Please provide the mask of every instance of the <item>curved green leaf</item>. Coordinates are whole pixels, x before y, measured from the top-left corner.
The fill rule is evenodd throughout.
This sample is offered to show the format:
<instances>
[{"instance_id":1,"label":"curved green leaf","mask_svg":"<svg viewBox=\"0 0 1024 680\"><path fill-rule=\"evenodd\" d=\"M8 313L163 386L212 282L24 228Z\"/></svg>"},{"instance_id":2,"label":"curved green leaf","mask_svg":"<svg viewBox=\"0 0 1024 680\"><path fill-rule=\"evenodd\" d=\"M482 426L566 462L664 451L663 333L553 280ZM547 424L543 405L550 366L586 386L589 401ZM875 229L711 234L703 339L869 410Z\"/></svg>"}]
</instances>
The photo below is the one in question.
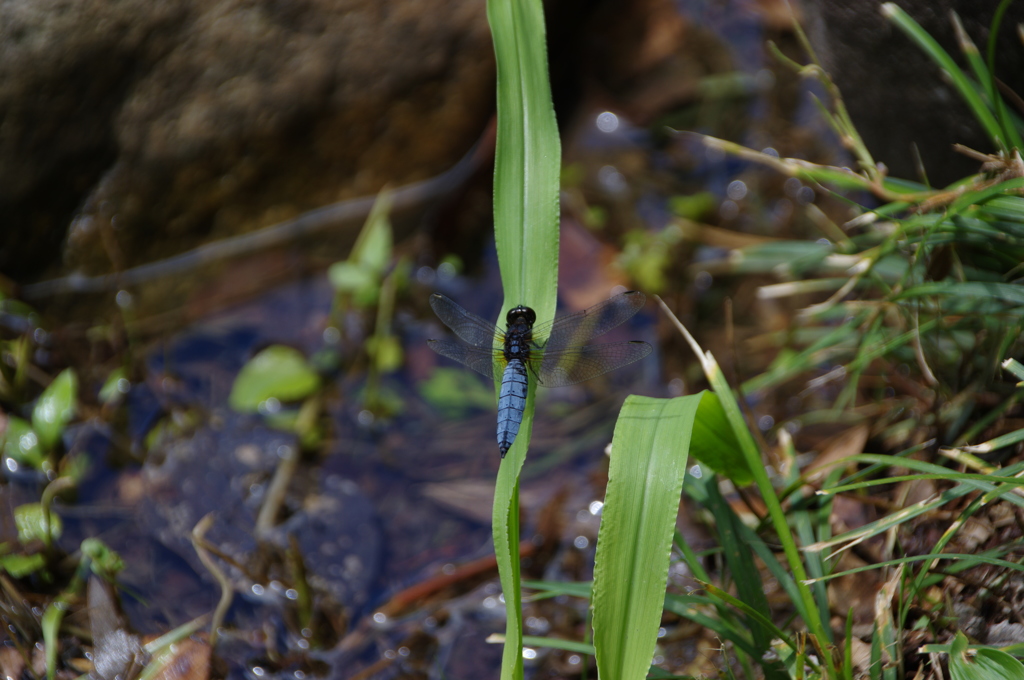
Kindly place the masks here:
<instances>
[{"instance_id":1,"label":"curved green leaf","mask_svg":"<svg viewBox=\"0 0 1024 680\"><path fill-rule=\"evenodd\" d=\"M229 405L237 411L249 413L256 412L261 404L268 399L275 398L282 402L299 400L312 394L320 385L320 377L310 366L303 354L294 348L281 345L273 345L265 349L252 358L242 369L236 379L229 397Z\"/></svg>"},{"instance_id":2,"label":"curved green leaf","mask_svg":"<svg viewBox=\"0 0 1024 680\"><path fill-rule=\"evenodd\" d=\"M346 260L335 263L328 268L328 279L337 292L353 296L354 301L358 307L368 307L376 303L380 293L381 281L393 256L393 233L389 217L392 201L390 191L382 190L378 195L370 213L353 246L349 256Z\"/></svg>"},{"instance_id":3,"label":"curved green leaf","mask_svg":"<svg viewBox=\"0 0 1024 680\"><path fill-rule=\"evenodd\" d=\"M694 423L702 400L707 392L668 400L630 396L623 406L616 424L612 445L608 484L595 557L593 596L593 627L599 677L620 680L641 680L647 676L655 646L663 608L672 541Z\"/></svg>"},{"instance_id":4,"label":"curved green leaf","mask_svg":"<svg viewBox=\"0 0 1024 680\"><path fill-rule=\"evenodd\" d=\"M28 555L15 554L11 554L0 556L0 570L4 571L12 577L16 579L20 579L40 571L45 567L45 556L41 553L33 553Z\"/></svg>"},{"instance_id":5,"label":"curved green leaf","mask_svg":"<svg viewBox=\"0 0 1024 680\"><path fill-rule=\"evenodd\" d=\"M328 269L328 279L336 291L349 293L353 293L378 285L378 272L358 262L339 261L333 264Z\"/></svg>"},{"instance_id":6,"label":"curved green leaf","mask_svg":"<svg viewBox=\"0 0 1024 680\"><path fill-rule=\"evenodd\" d=\"M58 659L59 643L59 630L67 608L67 604L63 597L52 602L47 606L41 619L41 626L45 648L46 670L47 680L51 680L55 677Z\"/></svg>"},{"instance_id":7,"label":"curved green leaf","mask_svg":"<svg viewBox=\"0 0 1024 680\"><path fill-rule=\"evenodd\" d=\"M80 547L81 553L91 561L90 568L97 575L111 580L125 568L124 561L118 553L110 548L98 538L90 537L83 540Z\"/></svg>"},{"instance_id":8,"label":"curved green leaf","mask_svg":"<svg viewBox=\"0 0 1024 680\"><path fill-rule=\"evenodd\" d=\"M548 79L543 8L539 0L489 0L487 9L493 36L497 61L498 124L494 184L494 214L496 243L505 298L499 321L514 306L524 304L533 308L540 322L554 315L557 291L559 196L561 152Z\"/></svg>"},{"instance_id":9,"label":"curved green leaf","mask_svg":"<svg viewBox=\"0 0 1024 680\"><path fill-rule=\"evenodd\" d=\"M690 445L690 453L698 460L739 486L744 486L753 482L753 477L728 418L717 395L708 391L700 402Z\"/></svg>"},{"instance_id":10,"label":"curved green leaf","mask_svg":"<svg viewBox=\"0 0 1024 680\"><path fill-rule=\"evenodd\" d=\"M60 439L67 424L74 415L77 403L77 379L73 370L69 368L61 372L42 393L33 409L32 418L33 428L38 438L41 449L45 452L51 451Z\"/></svg>"},{"instance_id":11,"label":"curved green leaf","mask_svg":"<svg viewBox=\"0 0 1024 680\"><path fill-rule=\"evenodd\" d=\"M952 680L1024 680L1024 664L1004 651L988 648L968 649L968 641L962 632L958 632L951 646L949 654L949 669Z\"/></svg>"},{"instance_id":12,"label":"curved green leaf","mask_svg":"<svg viewBox=\"0 0 1024 680\"><path fill-rule=\"evenodd\" d=\"M118 367L109 374L98 394L100 402L104 404L112 404L119 403L131 386L127 376L127 371L122 367Z\"/></svg>"},{"instance_id":13,"label":"curved green leaf","mask_svg":"<svg viewBox=\"0 0 1024 680\"><path fill-rule=\"evenodd\" d=\"M40 446L38 437L30 424L26 421L15 416L8 416L6 429L2 435L3 454L23 465L28 465L37 469L41 469L45 460L45 455Z\"/></svg>"},{"instance_id":14,"label":"curved green leaf","mask_svg":"<svg viewBox=\"0 0 1024 680\"><path fill-rule=\"evenodd\" d=\"M549 87L543 8L541 0L487 0L487 12L496 54L498 125L495 164L494 191L495 237L505 297L499 323L510 308L523 303L534 309L540 322L552 318L555 310L557 289L560 144ZM531 380L523 420L516 441L502 461L497 478L493 509L493 541L506 605L507 620L501 679L522 678L522 620L519 563L519 524L518 481L532 430L535 386Z\"/></svg>"},{"instance_id":15,"label":"curved green leaf","mask_svg":"<svg viewBox=\"0 0 1024 680\"><path fill-rule=\"evenodd\" d=\"M17 528L19 541L24 544L38 539L49 545L52 539L58 539L63 531L62 521L58 515L51 513L48 522L42 504L38 503L29 503L14 508L14 514L15 524Z\"/></svg>"}]
</instances>

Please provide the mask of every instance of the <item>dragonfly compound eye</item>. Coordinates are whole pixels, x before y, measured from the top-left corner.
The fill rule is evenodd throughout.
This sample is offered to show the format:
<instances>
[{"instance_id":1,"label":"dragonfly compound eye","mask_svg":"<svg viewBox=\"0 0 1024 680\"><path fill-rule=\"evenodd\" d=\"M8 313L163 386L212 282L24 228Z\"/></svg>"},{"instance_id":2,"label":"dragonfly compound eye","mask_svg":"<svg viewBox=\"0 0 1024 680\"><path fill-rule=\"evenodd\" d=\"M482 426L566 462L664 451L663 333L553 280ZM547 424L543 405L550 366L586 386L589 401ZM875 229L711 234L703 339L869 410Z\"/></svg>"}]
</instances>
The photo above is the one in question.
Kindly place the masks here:
<instances>
[{"instance_id":1,"label":"dragonfly compound eye","mask_svg":"<svg viewBox=\"0 0 1024 680\"><path fill-rule=\"evenodd\" d=\"M536 314L531 308L521 305L520 305L508 311L506 318L506 323L510 325L514 324L518 321L519 317L524 317L527 324L532 326L536 320Z\"/></svg>"}]
</instances>

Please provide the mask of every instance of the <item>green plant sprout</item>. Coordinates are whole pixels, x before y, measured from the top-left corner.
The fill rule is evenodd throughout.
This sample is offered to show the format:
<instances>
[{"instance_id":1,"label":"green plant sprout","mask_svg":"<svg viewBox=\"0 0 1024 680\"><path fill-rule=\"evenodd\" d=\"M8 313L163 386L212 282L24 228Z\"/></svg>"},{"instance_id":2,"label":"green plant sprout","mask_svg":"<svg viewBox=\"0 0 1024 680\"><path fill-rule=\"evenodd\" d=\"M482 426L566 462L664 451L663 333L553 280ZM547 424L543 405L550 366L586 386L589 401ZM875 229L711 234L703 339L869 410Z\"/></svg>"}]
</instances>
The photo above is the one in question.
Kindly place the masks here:
<instances>
[{"instance_id":1,"label":"green plant sprout","mask_svg":"<svg viewBox=\"0 0 1024 680\"><path fill-rule=\"evenodd\" d=\"M59 442L66 427L73 417L77 408L77 379L74 371L69 368L61 372L47 387L39 397L31 412L31 423L16 416L8 416L6 430L0 434L0 444L4 456L18 463L46 472L56 469Z\"/></svg>"},{"instance_id":2,"label":"green plant sprout","mask_svg":"<svg viewBox=\"0 0 1024 680\"><path fill-rule=\"evenodd\" d=\"M369 360L367 380L361 398L366 408L376 413L390 414L401 410L401 400L382 386L381 376L396 371L404 361L401 344L391 331L397 294L408 284L408 263L403 260L394 264L393 237L388 214L391 203L389 192L383 191L378 197L347 259L332 265L328 271L328 279L336 292L332 314L332 328L345 329L344 317L349 309L365 310L376 307L374 331L362 346ZM329 342L322 350L307 358L297 349L281 345L268 346L247 362L235 380L228 400L232 408L243 413L261 413L272 427L298 434L304 447L312 448L322 440L323 434L318 424L322 409L321 392L325 385L322 375L336 369L339 361L335 342ZM298 409L281 406L301 401Z\"/></svg>"},{"instance_id":3,"label":"green plant sprout","mask_svg":"<svg viewBox=\"0 0 1024 680\"><path fill-rule=\"evenodd\" d=\"M409 264L405 258L395 259L393 232L389 216L392 204L391 193L384 189L378 196L348 258L331 266L328 271L328 277L336 292L332 317L337 328L345 329L344 316L349 309L366 310L376 307L376 314L373 333L364 343L369 362L369 369L363 399L365 407L373 413L389 415L402 409L401 398L384 388L381 379L383 375L393 372L403 364L404 355L400 340L392 334L395 303L399 292L408 288Z\"/></svg>"}]
</instances>

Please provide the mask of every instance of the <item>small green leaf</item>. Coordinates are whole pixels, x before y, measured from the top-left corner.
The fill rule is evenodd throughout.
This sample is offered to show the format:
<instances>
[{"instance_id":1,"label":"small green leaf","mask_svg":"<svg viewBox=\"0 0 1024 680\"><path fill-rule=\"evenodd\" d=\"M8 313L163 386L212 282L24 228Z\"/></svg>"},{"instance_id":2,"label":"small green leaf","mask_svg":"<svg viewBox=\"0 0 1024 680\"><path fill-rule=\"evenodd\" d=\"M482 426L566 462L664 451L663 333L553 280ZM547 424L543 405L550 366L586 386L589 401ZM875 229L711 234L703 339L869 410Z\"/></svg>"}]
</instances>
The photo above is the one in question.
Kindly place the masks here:
<instances>
[{"instance_id":1,"label":"small green leaf","mask_svg":"<svg viewBox=\"0 0 1024 680\"><path fill-rule=\"evenodd\" d=\"M166 443L175 438L182 436L197 427L200 421L200 416L193 410L176 411L172 416L167 416L157 421L145 436L144 444L147 450L152 450Z\"/></svg>"},{"instance_id":2,"label":"small green leaf","mask_svg":"<svg viewBox=\"0 0 1024 680\"><path fill-rule=\"evenodd\" d=\"M120 401L128 391L130 387L125 368L118 368L111 372L104 384L100 390L98 395L101 402L105 404L112 404Z\"/></svg>"},{"instance_id":3,"label":"small green leaf","mask_svg":"<svg viewBox=\"0 0 1024 680\"><path fill-rule=\"evenodd\" d=\"M13 554L0 557L0 570L4 571L14 578L22 578L39 571L45 566L45 558L40 552L28 555Z\"/></svg>"},{"instance_id":4,"label":"small green leaf","mask_svg":"<svg viewBox=\"0 0 1024 680\"><path fill-rule=\"evenodd\" d=\"M265 415L265 422L270 427L279 430L293 433L297 431L297 426L299 413L299 409L283 409L276 412Z\"/></svg>"},{"instance_id":5,"label":"small green leaf","mask_svg":"<svg viewBox=\"0 0 1024 680\"><path fill-rule=\"evenodd\" d=\"M728 419L716 393L707 392L701 400L693 427L690 451L695 458L739 486L751 484L753 478Z\"/></svg>"},{"instance_id":6,"label":"small green leaf","mask_svg":"<svg viewBox=\"0 0 1024 680\"><path fill-rule=\"evenodd\" d=\"M367 339L367 349L377 369L384 374L395 371L402 365L403 353L400 342L393 336L385 336L380 338L374 337Z\"/></svg>"},{"instance_id":7,"label":"small green leaf","mask_svg":"<svg viewBox=\"0 0 1024 680\"><path fill-rule=\"evenodd\" d=\"M30 424L26 421L15 416L8 416L7 427L3 435L3 451L4 455L11 458L20 464L30 466L37 469L41 469L45 460L45 456L39 444L38 437Z\"/></svg>"},{"instance_id":8,"label":"small green leaf","mask_svg":"<svg viewBox=\"0 0 1024 680\"><path fill-rule=\"evenodd\" d=\"M50 513L49 531L47 531L46 516L41 503L30 503L19 506L14 509L14 514L19 540L23 545L35 540L41 540L48 545L51 539L59 538L62 532L62 523L58 515Z\"/></svg>"},{"instance_id":9,"label":"small green leaf","mask_svg":"<svg viewBox=\"0 0 1024 680\"><path fill-rule=\"evenodd\" d=\"M495 405L494 390L489 386L485 386L470 372L460 369L442 367L434 370L430 378L419 383L419 391L423 399L446 418L453 419L462 417L475 410L493 409Z\"/></svg>"},{"instance_id":10,"label":"small green leaf","mask_svg":"<svg viewBox=\"0 0 1024 680\"><path fill-rule=\"evenodd\" d=\"M962 632L958 632L951 646L949 657L949 669L952 680L1024 680L1024 664L1004 651L990 648L979 648L968 651L968 641Z\"/></svg>"},{"instance_id":11,"label":"small green leaf","mask_svg":"<svg viewBox=\"0 0 1024 680\"><path fill-rule=\"evenodd\" d=\"M391 226L388 215L392 204L388 191L381 191L357 239L347 260L333 264L328 271L328 277L332 285L338 292L352 295L356 304L362 307L367 307L375 304L379 295L380 282L392 258L393 239Z\"/></svg>"},{"instance_id":12,"label":"small green leaf","mask_svg":"<svg viewBox=\"0 0 1024 680\"><path fill-rule=\"evenodd\" d=\"M328 278L331 284L337 292L355 293L369 287L375 286L378 281L374 271L360 263L354 263L342 260L331 265L328 270Z\"/></svg>"},{"instance_id":13,"label":"small green leaf","mask_svg":"<svg viewBox=\"0 0 1024 680\"><path fill-rule=\"evenodd\" d=\"M366 308L376 304L380 294L381 284L381 273L365 264L349 261L336 262L328 270L328 277L332 285L338 293L342 293L352 296L353 303L359 308Z\"/></svg>"},{"instance_id":14,"label":"small green leaf","mask_svg":"<svg viewBox=\"0 0 1024 680\"><path fill-rule=\"evenodd\" d=\"M669 199L668 204L670 210L677 216L692 220L701 220L713 213L717 206L719 199L711 192L704 191L695 194L682 196L675 196Z\"/></svg>"},{"instance_id":15,"label":"small green leaf","mask_svg":"<svg viewBox=\"0 0 1024 680\"><path fill-rule=\"evenodd\" d=\"M378 279L391 260L393 240L392 231L389 216L392 204L391 193L385 189L379 193L347 261L357 263L376 273Z\"/></svg>"},{"instance_id":16,"label":"small green leaf","mask_svg":"<svg viewBox=\"0 0 1024 680\"><path fill-rule=\"evenodd\" d=\"M1024 364L1022 364L1015 359L1011 358L1002 363L1002 367L1019 379L1024 380Z\"/></svg>"},{"instance_id":17,"label":"small green leaf","mask_svg":"<svg viewBox=\"0 0 1024 680\"><path fill-rule=\"evenodd\" d=\"M447 272L451 275L454 275L462 273L464 269L464 264L461 258L455 254L447 254L441 261L438 266L438 273L441 274Z\"/></svg>"},{"instance_id":18,"label":"small green leaf","mask_svg":"<svg viewBox=\"0 0 1024 680\"><path fill-rule=\"evenodd\" d=\"M44 642L47 673L47 680L51 680L55 677L58 654L58 644L59 630L68 605L61 598L47 606L42 617L41 625Z\"/></svg>"},{"instance_id":19,"label":"small green leaf","mask_svg":"<svg viewBox=\"0 0 1024 680\"><path fill-rule=\"evenodd\" d=\"M979 301L997 300L1015 305L1024 305L1024 287L1016 284L972 281L974 282L932 282L908 287L902 292L892 297L894 301L934 296L939 297L947 296L953 298L975 298Z\"/></svg>"},{"instance_id":20,"label":"small green leaf","mask_svg":"<svg viewBox=\"0 0 1024 680\"><path fill-rule=\"evenodd\" d=\"M228 403L237 411L245 413L256 412L261 404L268 399L274 398L282 402L299 400L312 394L320 385L320 377L310 366L301 352L288 346L276 345L266 348L250 360L241 370L233 386Z\"/></svg>"},{"instance_id":21,"label":"small green leaf","mask_svg":"<svg viewBox=\"0 0 1024 680\"><path fill-rule=\"evenodd\" d=\"M298 412L295 424L295 432L299 435L301 447L307 450L315 449L322 441L324 434L321 422L322 406L321 400L317 398L312 398L304 401Z\"/></svg>"},{"instance_id":22,"label":"small green leaf","mask_svg":"<svg viewBox=\"0 0 1024 680\"><path fill-rule=\"evenodd\" d=\"M111 549L98 538L85 538L81 544L81 553L91 560L91 570L100 577L112 578L124 568L124 562L118 553Z\"/></svg>"},{"instance_id":23,"label":"small green leaf","mask_svg":"<svg viewBox=\"0 0 1024 680\"><path fill-rule=\"evenodd\" d=\"M390 261L392 253L392 235L390 222L386 211L390 209L390 200L382 201L378 200L374 211L369 217L360 242L354 253L358 258L358 263L380 276Z\"/></svg>"},{"instance_id":24,"label":"small green leaf","mask_svg":"<svg viewBox=\"0 0 1024 680\"><path fill-rule=\"evenodd\" d=\"M51 451L60 439L65 427L74 415L77 402L77 379L73 370L69 368L63 371L55 378L38 399L32 414L32 423L39 440L39 444L44 452Z\"/></svg>"},{"instance_id":25,"label":"small green leaf","mask_svg":"<svg viewBox=\"0 0 1024 680\"><path fill-rule=\"evenodd\" d=\"M799 277L803 272L815 270L835 248L831 245L810 241L797 241L774 241L748 246L730 253L729 262L732 272L738 274L781 273L788 277Z\"/></svg>"}]
</instances>

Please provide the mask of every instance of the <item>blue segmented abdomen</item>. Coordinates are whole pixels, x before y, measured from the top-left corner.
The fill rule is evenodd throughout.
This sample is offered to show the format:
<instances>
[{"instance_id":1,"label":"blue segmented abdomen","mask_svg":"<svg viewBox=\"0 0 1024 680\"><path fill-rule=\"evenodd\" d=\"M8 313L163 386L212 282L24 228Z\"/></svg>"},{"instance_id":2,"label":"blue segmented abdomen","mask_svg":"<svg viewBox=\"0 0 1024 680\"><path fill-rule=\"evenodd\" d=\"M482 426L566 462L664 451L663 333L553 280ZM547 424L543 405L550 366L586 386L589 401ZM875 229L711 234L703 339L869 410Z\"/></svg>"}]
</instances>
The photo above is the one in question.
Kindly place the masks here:
<instances>
[{"instance_id":1,"label":"blue segmented abdomen","mask_svg":"<svg viewBox=\"0 0 1024 680\"><path fill-rule=\"evenodd\" d=\"M511 359L506 367L502 377L498 406L497 439L500 453L503 458L517 436L524 412L528 386L528 379L525 364L519 359Z\"/></svg>"}]
</instances>

